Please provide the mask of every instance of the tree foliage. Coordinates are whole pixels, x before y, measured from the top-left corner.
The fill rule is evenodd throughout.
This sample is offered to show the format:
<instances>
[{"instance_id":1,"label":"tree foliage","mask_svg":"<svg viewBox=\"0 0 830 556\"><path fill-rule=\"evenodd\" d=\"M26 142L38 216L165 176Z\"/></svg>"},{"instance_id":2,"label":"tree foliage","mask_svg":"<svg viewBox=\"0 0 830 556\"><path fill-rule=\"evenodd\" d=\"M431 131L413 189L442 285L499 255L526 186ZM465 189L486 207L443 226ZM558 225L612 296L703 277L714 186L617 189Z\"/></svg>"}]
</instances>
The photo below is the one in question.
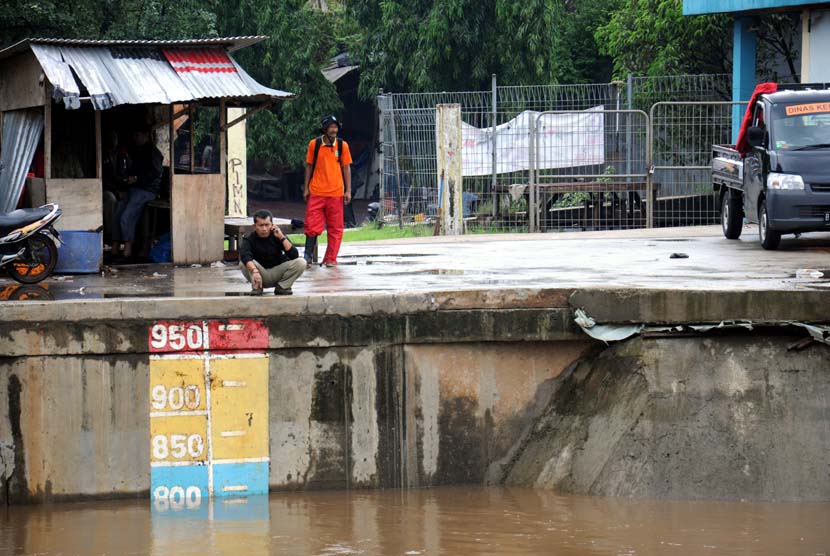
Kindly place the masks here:
<instances>
[{"instance_id":1,"label":"tree foliage","mask_svg":"<svg viewBox=\"0 0 830 556\"><path fill-rule=\"evenodd\" d=\"M349 10L364 32L359 41L351 45L362 67L361 91L366 95L375 93L379 87L397 91L449 90L476 90L489 87L491 73L497 73L500 80L513 84L544 83L556 82L564 67L567 56L559 28L564 12L562 4L557 0L528 0L521 2L502 0L389 0L379 3L372 0L355 0L348 2Z\"/></svg>"},{"instance_id":2,"label":"tree foliage","mask_svg":"<svg viewBox=\"0 0 830 556\"><path fill-rule=\"evenodd\" d=\"M491 74L496 73L502 85L603 82L630 72L640 75L729 72L732 41L732 17L722 15L683 17L681 0L277 0L74 0L70 3L53 0L6 0L0 4L0 43L7 44L29 37L126 38L180 38L261 34L270 36L264 43L234 53L241 65L263 84L295 93L297 99L281 103L249 119L249 156L274 164L301 165L307 141L315 132L320 116L342 108L335 89L319 72L334 55L348 50L361 66L360 90L365 99L373 97L381 87L388 91L480 90L489 88ZM770 78L797 79L798 21L787 13L758 17L754 25L759 35L759 70ZM768 63L775 56L784 63Z\"/></svg>"},{"instance_id":3,"label":"tree foliage","mask_svg":"<svg viewBox=\"0 0 830 556\"><path fill-rule=\"evenodd\" d=\"M270 163L296 165L302 164L308 141L317 132L322 115L338 111L342 106L333 85L326 80L320 70L342 46L336 37L341 28L337 20L344 18L340 12L322 11L309 8L304 0L283 0L276 2L264 3L258 0L224 0L218 11L219 19L218 28L222 35L262 34L270 36L266 41L234 54L238 61L256 79L267 86L292 92L297 96L294 100L279 103L272 109L249 118L248 144L249 156Z\"/></svg>"},{"instance_id":4,"label":"tree foliage","mask_svg":"<svg viewBox=\"0 0 830 556\"><path fill-rule=\"evenodd\" d=\"M192 0L147 0L143 1L115 0L75 0L70 3L47 0L6 0L0 6L0 43L5 45L26 38L38 37L101 38L185 38L216 35L216 16L209 3Z\"/></svg>"},{"instance_id":5,"label":"tree foliage","mask_svg":"<svg viewBox=\"0 0 830 556\"><path fill-rule=\"evenodd\" d=\"M306 143L316 131L320 117L341 107L335 89L320 73L320 69L343 46L336 33L349 28L341 12L312 10L301 0L283 0L267 3L256 0L74 0L70 10L65 3L48 0L11 0L0 7L0 43L7 45L27 37L122 38L156 39L248 35L261 34L270 36L266 42L233 54L241 65L263 84L295 93L297 99L279 104L250 118L248 138L249 156L271 164L299 165L303 162Z\"/></svg>"},{"instance_id":6,"label":"tree foliage","mask_svg":"<svg viewBox=\"0 0 830 556\"><path fill-rule=\"evenodd\" d=\"M596 39L601 45L601 52L613 57L615 74L620 78L629 72L639 75L662 75L708 73L723 73L731 71L731 58L733 17L726 15L683 16L682 11L682 0L623 0L608 21L596 31ZM752 25L758 36L757 65L759 74L765 79L798 81L796 63L798 56L798 19L791 14L772 13L755 16Z\"/></svg>"},{"instance_id":7,"label":"tree foliage","mask_svg":"<svg viewBox=\"0 0 830 556\"><path fill-rule=\"evenodd\" d=\"M639 75L667 75L689 73L720 73L728 71L728 55L732 41L731 18L719 15L688 17L682 15L682 0L625 0L613 14L608 23L597 30L596 37L602 53L613 57L615 74L620 78L629 72Z\"/></svg>"},{"instance_id":8,"label":"tree foliage","mask_svg":"<svg viewBox=\"0 0 830 556\"><path fill-rule=\"evenodd\" d=\"M610 81L612 77L614 60L610 54L602 51L601 46L595 35L597 30L608 23L611 17L623 4L622 0L564 0L565 15L562 33L568 62L559 81L567 83L577 83L590 82L597 83Z\"/></svg>"}]
</instances>

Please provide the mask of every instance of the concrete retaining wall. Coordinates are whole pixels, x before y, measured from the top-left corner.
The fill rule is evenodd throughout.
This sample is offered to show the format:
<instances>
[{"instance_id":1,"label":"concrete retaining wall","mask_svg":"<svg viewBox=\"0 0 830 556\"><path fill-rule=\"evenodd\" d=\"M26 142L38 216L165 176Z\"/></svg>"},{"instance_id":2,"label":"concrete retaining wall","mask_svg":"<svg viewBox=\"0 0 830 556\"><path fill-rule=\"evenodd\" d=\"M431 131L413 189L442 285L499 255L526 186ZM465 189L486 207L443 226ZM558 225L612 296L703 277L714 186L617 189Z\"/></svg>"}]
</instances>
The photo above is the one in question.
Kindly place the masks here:
<instances>
[{"instance_id":1,"label":"concrete retaining wall","mask_svg":"<svg viewBox=\"0 0 830 556\"><path fill-rule=\"evenodd\" d=\"M830 452L828 433L828 348L818 345L801 352L787 352L788 339L769 329L749 336L631 341L609 348L588 339L571 320L576 305L605 322L708 322L733 319L812 320L828 305L826 292L793 293L785 300L775 292L673 292L577 292L554 290L503 290L390 296L351 296L305 299L150 300L8 304L0 306L0 495L11 502L75 499L90 496L146 496L150 487L148 329L156 320L256 318L268 329L270 488L280 489L408 487L453 484L509 483L586 493L701 498L830 499L826 454Z\"/></svg>"},{"instance_id":2,"label":"concrete retaining wall","mask_svg":"<svg viewBox=\"0 0 830 556\"><path fill-rule=\"evenodd\" d=\"M554 489L570 493L660 498L830 501L830 347L818 343L802 352L787 349L800 339L768 331L751 335L725 335L706 338L636 339L615 345L593 358L588 358L557 380L543 416L519 443L503 477L507 484Z\"/></svg>"},{"instance_id":3,"label":"concrete retaining wall","mask_svg":"<svg viewBox=\"0 0 830 556\"><path fill-rule=\"evenodd\" d=\"M541 408L535 405L538 386L554 378L585 351L586 342L541 342L524 344L451 344L378 348L354 347L272 350L270 356L270 487L276 489L392 487L482 482L489 463L505 455L514 438ZM71 499L87 496L119 496L146 493L150 486L148 371L147 355L113 356L34 356L0 360L0 439L12 457L3 463L11 502Z\"/></svg>"},{"instance_id":4,"label":"concrete retaining wall","mask_svg":"<svg viewBox=\"0 0 830 556\"><path fill-rule=\"evenodd\" d=\"M572 323L565 308L450 309L350 314L342 308L337 314L281 314L262 317L269 333L270 488L275 489L391 487L482 482L489 464L504 456L512 438L540 410L536 398L538 387L557 376L591 345ZM12 502L76 499L81 497L147 495L150 485L148 329L154 321L141 318L90 320L60 316L39 321L4 321L0 326L0 447L1 492ZM203 304L205 318L217 311Z\"/></svg>"}]
</instances>

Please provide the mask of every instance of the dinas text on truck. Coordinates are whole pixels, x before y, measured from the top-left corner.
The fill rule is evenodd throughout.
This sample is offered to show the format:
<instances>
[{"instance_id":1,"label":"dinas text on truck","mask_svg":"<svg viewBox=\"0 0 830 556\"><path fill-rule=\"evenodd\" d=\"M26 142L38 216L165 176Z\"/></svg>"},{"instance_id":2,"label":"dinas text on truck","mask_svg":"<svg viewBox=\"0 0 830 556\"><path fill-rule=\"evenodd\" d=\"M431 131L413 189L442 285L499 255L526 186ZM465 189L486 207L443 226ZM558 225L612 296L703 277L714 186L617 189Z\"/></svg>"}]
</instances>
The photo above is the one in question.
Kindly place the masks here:
<instances>
[{"instance_id":1,"label":"dinas text on truck","mask_svg":"<svg viewBox=\"0 0 830 556\"><path fill-rule=\"evenodd\" d=\"M721 199L721 218L724 235L729 239L738 239L742 233L744 216L749 222L758 224L760 244L766 249L777 249L782 235L818 231L830 231L830 84L779 85L766 83L758 86L750 102L736 145L714 145L713 150L713 184Z\"/></svg>"}]
</instances>

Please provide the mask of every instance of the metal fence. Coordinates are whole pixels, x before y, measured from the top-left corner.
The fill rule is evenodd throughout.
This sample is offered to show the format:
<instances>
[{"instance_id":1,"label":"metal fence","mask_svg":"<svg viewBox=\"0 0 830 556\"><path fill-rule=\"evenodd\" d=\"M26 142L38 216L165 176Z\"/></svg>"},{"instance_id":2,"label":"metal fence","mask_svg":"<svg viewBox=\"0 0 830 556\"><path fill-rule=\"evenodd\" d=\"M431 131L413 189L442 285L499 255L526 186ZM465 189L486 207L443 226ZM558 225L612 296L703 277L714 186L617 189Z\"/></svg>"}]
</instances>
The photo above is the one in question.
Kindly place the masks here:
<instances>
[{"instance_id":1,"label":"metal fence","mask_svg":"<svg viewBox=\"0 0 830 556\"><path fill-rule=\"evenodd\" d=\"M536 116L531 150L532 168L530 202L531 208L530 229L542 231L576 231L639 228L648 226L651 219L649 199L649 168L650 130L648 115L640 110L594 110L585 112L544 112Z\"/></svg>"},{"instance_id":2,"label":"metal fence","mask_svg":"<svg viewBox=\"0 0 830 556\"><path fill-rule=\"evenodd\" d=\"M494 231L617 229L652 225L675 225L709 223L712 219L710 204L648 202L644 176L649 172L651 128L658 141L655 196L678 197L700 186L701 174L670 168L677 159L700 165L703 142L727 142L732 120L728 108L716 109L706 117L704 107L685 111L668 107L667 101L720 103L730 97L730 78L726 74L637 78L606 84L496 87L495 80L490 91L407 94L383 94L378 97L382 143L380 195L384 220L405 223L428 222L437 215L438 202L435 135L435 105L443 103L461 104L465 153L476 151L476 164L464 163L464 215L467 228ZM575 166L552 163L554 149L571 149L571 158L579 158L585 140L596 140L596 117L602 120L602 156L590 164ZM576 120L570 124L545 122L548 117L592 109L594 120L589 117L590 136ZM553 128L572 137L567 145L550 144L547 133ZM684 132L700 132L700 138L690 142ZM649 118L649 112L654 105L661 106ZM535 139L535 151L529 148Z\"/></svg>"},{"instance_id":3,"label":"metal fence","mask_svg":"<svg viewBox=\"0 0 830 556\"><path fill-rule=\"evenodd\" d=\"M711 176L712 144L729 144L731 137L734 105L745 107L745 103L725 102L685 102L671 101L655 103L650 109L650 118L652 133L652 181L655 195L654 226L663 227L715 224L719 221L720 199L712 187Z\"/></svg>"}]
</instances>

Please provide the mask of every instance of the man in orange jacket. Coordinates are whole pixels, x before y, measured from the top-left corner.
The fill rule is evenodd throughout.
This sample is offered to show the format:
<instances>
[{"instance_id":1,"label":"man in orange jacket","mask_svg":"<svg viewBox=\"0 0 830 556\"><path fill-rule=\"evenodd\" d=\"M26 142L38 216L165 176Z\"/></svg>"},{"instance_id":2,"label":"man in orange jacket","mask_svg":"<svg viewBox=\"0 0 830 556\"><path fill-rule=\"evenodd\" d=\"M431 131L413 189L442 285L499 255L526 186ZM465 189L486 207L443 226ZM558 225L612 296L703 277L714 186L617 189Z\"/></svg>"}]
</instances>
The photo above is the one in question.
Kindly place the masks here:
<instances>
[{"instance_id":1,"label":"man in orange jacket","mask_svg":"<svg viewBox=\"0 0 830 556\"><path fill-rule=\"evenodd\" d=\"M351 175L350 166L352 160L348 144L338 137L340 123L334 115L324 117L321 123L321 136L311 140L308 146L304 184L304 198L307 202L305 227L306 241L304 257L310 266L318 237L326 227L328 234L328 243L322 265L335 267L344 229L344 204L351 203Z\"/></svg>"}]
</instances>

